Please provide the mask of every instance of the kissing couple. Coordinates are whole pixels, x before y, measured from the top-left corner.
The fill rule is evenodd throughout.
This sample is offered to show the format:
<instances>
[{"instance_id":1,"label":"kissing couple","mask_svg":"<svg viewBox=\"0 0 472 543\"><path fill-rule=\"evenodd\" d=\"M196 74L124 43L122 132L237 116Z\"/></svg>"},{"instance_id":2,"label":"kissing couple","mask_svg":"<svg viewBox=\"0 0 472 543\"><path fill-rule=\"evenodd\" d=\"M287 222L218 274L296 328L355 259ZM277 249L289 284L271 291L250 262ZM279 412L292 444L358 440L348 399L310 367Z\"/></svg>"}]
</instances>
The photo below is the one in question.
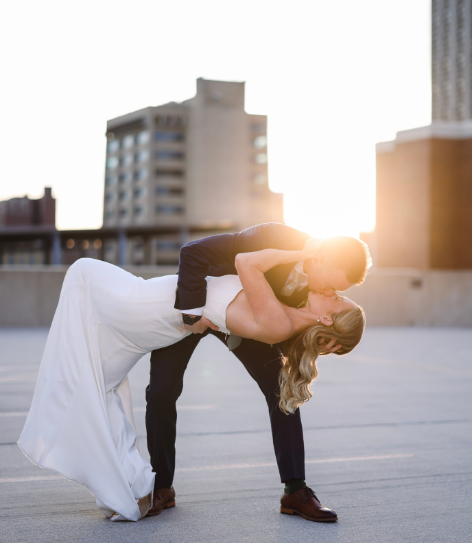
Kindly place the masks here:
<instances>
[{"instance_id":1,"label":"kissing couple","mask_svg":"<svg viewBox=\"0 0 472 543\"><path fill-rule=\"evenodd\" d=\"M179 274L143 280L111 264L92 259L80 259L68 268L41 362L31 407L18 444L33 463L56 471L69 479L85 485L95 497L98 508L111 520L136 520L157 514L175 505L175 491L172 485L175 467L176 402L182 391L184 371L201 338L211 333L228 346L258 384L268 404L276 458L284 491L281 500L281 512L320 522L337 521L336 512L323 506L305 482L304 446L299 407L312 396L310 386L317 376L316 360L320 354L347 354L360 342L365 326L365 313L354 301L336 294L362 282L372 261L365 243L347 236L318 240L281 223L266 223L232 234L215 235L186 244L180 252ZM138 452L128 373L144 354L151 352L150 383L146 390L146 425L150 464Z\"/></svg>"}]
</instances>

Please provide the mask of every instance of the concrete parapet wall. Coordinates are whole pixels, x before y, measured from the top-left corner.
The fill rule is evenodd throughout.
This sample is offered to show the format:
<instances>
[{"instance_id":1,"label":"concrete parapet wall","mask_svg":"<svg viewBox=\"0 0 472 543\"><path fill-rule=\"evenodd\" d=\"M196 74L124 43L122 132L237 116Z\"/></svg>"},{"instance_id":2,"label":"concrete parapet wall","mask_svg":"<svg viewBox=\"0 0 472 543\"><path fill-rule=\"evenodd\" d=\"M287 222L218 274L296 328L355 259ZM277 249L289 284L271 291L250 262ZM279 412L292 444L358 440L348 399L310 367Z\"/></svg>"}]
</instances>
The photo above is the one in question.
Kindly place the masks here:
<instances>
[{"instance_id":1,"label":"concrete parapet wall","mask_svg":"<svg viewBox=\"0 0 472 543\"><path fill-rule=\"evenodd\" d=\"M345 294L363 306L366 312L368 325L389 326L472 326L472 271L424 271L390 268L371 271L363 285L349 289ZM52 321L67 267L32 266L18 267L10 267L2 266L0 270L0 326L49 326ZM128 271L145 279L176 273L177 267L164 266L160 267L126 267Z\"/></svg>"},{"instance_id":2,"label":"concrete parapet wall","mask_svg":"<svg viewBox=\"0 0 472 543\"><path fill-rule=\"evenodd\" d=\"M0 266L0 326L50 326L57 306L62 285L68 266ZM177 266L155 266L149 267L142 266L124 268L137 276L147 279L154 277L171 274L176 274Z\"/></svg>"},{"instance_id":3,"label":"concrete parapet wall","mask_svg":"<svg viewBox=\"0 0 472 543\"><path fill-rule=\"evenodd\" d=\"M373 270L361 286L349 289L345 294L361 305L365 309L368 325L383 326L472 326L472 271L442 271L434 270L422 271L413 269L386 268Z\"/></svg>"}]
</instances>

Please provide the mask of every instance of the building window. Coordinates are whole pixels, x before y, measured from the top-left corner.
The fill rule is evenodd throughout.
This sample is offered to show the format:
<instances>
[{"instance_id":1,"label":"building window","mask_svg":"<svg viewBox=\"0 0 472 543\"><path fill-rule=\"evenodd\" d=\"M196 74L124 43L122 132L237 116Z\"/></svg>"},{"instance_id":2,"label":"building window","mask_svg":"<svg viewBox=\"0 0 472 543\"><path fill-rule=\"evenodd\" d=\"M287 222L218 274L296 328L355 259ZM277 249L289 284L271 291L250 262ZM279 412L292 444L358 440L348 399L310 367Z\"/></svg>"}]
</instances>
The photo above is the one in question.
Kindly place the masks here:
<instances>
[{"instance_id":1,"label":"building window","mask_svg":"<svg viewBox=\"0 0 472 543\"><path fill-rule=\"evenodd\" d=\"M148 142L150 138L150 134L148 130L144 130L144 131L139 132L136 138L136 141L137 145L142 145L148 143Z\"/></svg>"},{"instance_id":2,"label":"building window","mask_svg":"<svg viewBox=\"0 0 472 543\"><path fill-rule=\"evenodd\" d=\"M144 188L139 188L134 190L134 196L135 198L139 198L145 196L146 194L146 189Z\"/></svg>"},{"instance_id":3,"label":"building window","mask_svg":"<svg viewBox=\"0 0 472 543\"><path fill-rule=\"evenodd\" d=\"M262 185L266 184L267 179L266 175L262 174L257 174L259 175L255 175L253 179L254 183L258 185Z\"/></svg>"},{"instance_id":4,"label":"building window","mask_svg":"<svg viewBox=\"0 0 472 543\"><path fill-rule=\"evenodd\" d=\"M128 210L126 209L120 209L120 217L123 218L127 216L128 212Z\"/></svg>"},{"instance_id":5,"label":"building window","mask_svg":"<svg viewBox=\"0 0 472 543\"><path fill-rule=\"evenodd\" d=\"M157 186L155 188L155 194L159 196L163 196L174 195L178 196L183 194L183 189L179 187Z\"/></svg>"},{"instance_id":6,"label":"building window","mask_svg":"<svg viewBox=\"0 0 472 543\"><path fill-rule=\"evenodd\" d=\"M267 162L267 154L263 153L258 153L260 154L256 154L254 158L256 163L261 164L266 164Z\"/></svg>"},{"instance_id":7,"label":"building window","mask_svg":"<svg viewBox=\"0 0 472 543\"><path fill-rule=\"evenodd\" d=\"M120 183L123 184L127 183L132 180L132 175L130 172L126 172L122 174L121 173L119 180L120 178Z\"/></svg>"},{"instance_id":8,"label":"building window","mask_svg":"<svg viewBox=\"0 0 472 543\"><path fill-rule=\"evenodd\" d=\"M177 241L167 240L157 240L155 244L156 249L159 251L167 252L176 251L180 251L181 245L182 244Z\"/></svg>"},{"instance_id":9,"label":"building window","mask_svg":"<svg viewBox=\"0 0 472 543\"><path fill-rule=\"evenodd\" d=\"M108 193L107 195L106 193L105 199L107 203L109 203L113 201L115 196L115 194L113 193Z\"/></svg>"},{"instance_id":10,"label":"building window","mask_svg":"<svg viewBox=\"0 0 472 543\"><path fill-rule=\"evenodd\" d=\"M183 208L181 206L173 205L165 205L161 204L156 206L155 209L156 214L161 215L172 215L179 214L183 212Z\"/></svg>"},{"instance_id":11,"label":"building window","mask_svg":"<svg viewBox=\"0 0 472 543\"><path fill-rule=\"evenodd\" d=\"M173 115L158 115L155 120L159 127L176 127L180 126L184 127L187 123L187 119L185 117L181 117Z\"/></svg>"},{"instance_id":12,"label":"building window","mask_svg":"<svg viewBox=\"0 0 472 543\"><path fill-rule=\"evenodd\" d=\"M185 156L182 152L166 150L156 150L155 155L156 159L161 160L176 160L181 159Z\"/></svg>"},{"instance_id":13,"label":"building window","mask_svg":"<svg viewBox=\"0 0 472 543\"><path fill-rule=\"evenodd\" d=\"M106 219L112 219L114 216L114 211L112 210L107 210L106 215Z\"/></svg>"},{"instance_id":14,"label":"building window","mask_svg":"<svg viewBox=\"0 0 472 543\"><path fill-rule=\"evenodd\" d=\"M106 168L112 170L117 168L118 164L118 158L116 157L108 157L106 161Z\"/></svg>"},{"instance_id":15,"label":"building window","mask_svg":"<svg viewBox=\"0 0 472 543\"><path fill-rule=\"evenodd\" d=\"M107 145L107 151L110 153L114 153L119 150L120 145L119 140L115 139L113 140L108 142Z\"/></svg>"},{"instance_id":16,"label":"building window","mask_svg":"<svg viewBox=\"0 0 472 543\"><path fill-rule=\"evenodd\" d=\"M184 134L180 132L160 131L156 131L154 136L156 141L161 141L174 142L183 141L184 139Z\"/></svg>"},{"instance_id":17,"label":"building window","mask_svg":"<svg viewBox=\"0 0 472 543\"><path fill-rule=\"evenodd\" d=\"M132 135L126 135L122 140L122 148L127 149L131 148L134 144L134 136Z\"/></svg>"},{"instance_id":18,"label":"building window","mask_svg":"<svg viewBox=\"0 0 472 543\"><path fill-rule=\"evenodd\" d=\"M182 179L183 177L183 172L181 171L168 171L156 169L155 174L156 178L169 178Z\"/></svg>"},{"instance_id":19,"label":"building window","mask_svg":"<svg viewBox=\"0 0 472 543\"><path fill-rule=\"evenodd\" d=\"M117 179L117 176L115 175L109 175L111 176L107 176L105 182L106 186L112 186L116 183Z\"/></svg>"},{"instance_id":20,"label":"building window","mask_svg":"<svg viewBox=\"0 0 472 543\"><path fill-rule=\"evenodd\" d=\"M148 160L149 158L149 152L148 150L144 150L139 152L136 154L136 162L144 162Z\"/></svg>"},{"instance_id":21,"label":"building window","mask_svg":"<svg viewBox=\"0 0 472 543\"><path fill-rule=\"evenodd\" d=\"M144 213L144 208L141 206L136 206L134 210L134 212L135 216L139 217L140 216ZM135 248L137 248L136 245ZM142 243L141 246L142 248Z\"/></svg>"},{"instance_id":22,"label":"building window","mask_svg":"<svg viewBox=\"0 0 472 543\"><path fill-rule=\"evenodd\" d=\"M127 153L121 158L120 163L122 167L125 167L131 165L133 162L133 156L131 153Z\"/></svg>"},{"instance_id":23,"label":"building window","mask_svg":"<svg viewBox=\"0 0 472 543\"><path fill-rule=\"evenodd\" d=\"M120 191L119 195L119 199L122 201L126 200L128 196L128 191L126 190L122 191Z\"/></svg>"},{"instance_id":24,"label":"building window","mask_svg":"<svg viewBox=\"0 0 472 543\"><path fill-rule=\"evenodd\" d=\"M142 168L138 170L137 171L135 174L135 178L137 181L146 179L148 175L148 170L144 168Z\"/></svg>"},{"instance_id":25,"label":"building window","mask_svg":"<svg viewBox=\"0 0 472 543\"><path fill-rule=\"evenodd\" d=\"M256 137L253 142L254 147L259 149L263 149L267 147L267 138L265 135L261 135L261 136Z\"/></svg>"}]
</instances>

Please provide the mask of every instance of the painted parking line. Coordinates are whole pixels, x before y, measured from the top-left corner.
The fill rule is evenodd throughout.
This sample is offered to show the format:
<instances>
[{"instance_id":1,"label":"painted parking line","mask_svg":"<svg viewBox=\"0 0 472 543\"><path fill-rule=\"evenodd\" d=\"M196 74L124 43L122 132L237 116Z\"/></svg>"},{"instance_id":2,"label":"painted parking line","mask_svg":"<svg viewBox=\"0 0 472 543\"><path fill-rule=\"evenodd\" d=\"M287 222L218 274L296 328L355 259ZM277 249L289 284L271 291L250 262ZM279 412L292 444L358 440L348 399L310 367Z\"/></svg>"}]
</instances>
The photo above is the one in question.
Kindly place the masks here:
<instances>
[{"instance_id":1,"label":"painted parking line","mask_svg":"<svg viewBox=\"0 0 472 543\"><path fill-rule=\"evenodd\" d=\"M178 410L208 410L215 409L217 405L185 405L181 406L178 406ZM22 416L26 417L29 413L26 411L16 412L0 412L0 418L5 417L18 417ZM134 412L143 412L147 409L144 407L138 407L133 409Z\"/></svg>"},{"instance_id":2,"label":"painted parking line","mask_svg":"<svg viewBox=\"0 0 472 543\"><path fill-rule=\"evenodd\" d=\"M381 460L413 457L415 454L410 454L398 453L400 454L377 455L350 457L338 457L310 460L306 461L307 464L318 463L345 462L373 460ZM232 469L270 467L277 466L274 461L269 463L239 464L218 465L183 468L176 469L176 472L195 472L219 470L228 470ZM0 483L13 483L58 480L66 480L63 476L42 476L28 477L6 478L0 478Z\"/></svg>"},{"instance_id":3,"label":"painted parking line","mask_svg":"<svg viewBox=\"0 0 472 543\"><path fill-rule=\"evenodd\" d=\"M208 410L215 409L217 405L184 405L182 406L178 406L178 410ZM0 417L14 417L27 416L29 412L25 411L19 412L0 412ZM147 409L144 407L133 408L133 412L143 412Z\"/></svg>"},{"instance_id":4,"label":"painted parking line","mask_svg":"<svg viewBox=\"0 0 472 543\"><path fill-rule=\"evenodd\" d=\"M306 464L323 463L346 462L370 460L379 460L388 459L413 457L415 454L401 454L377 455L350 457L336 457L330 458L309 460L305 461ZM247 468L255 468L276 466L276 462L271 462L269 463L239 464L219 465L184 468L179 468L174 471L178 472L188 472L220 470Z\"/></svg>"},{"instance_id":5,"label":"painted parking line","mask_svg":"<svg viewBox=\"0 0 472 543\"><path fill-rule=\"evenodd\" d=\"M176 406L178 410L206 410L215 409L217 405L184 405L180 406ZM146 409L146 407L138 407L133 409L134 412L144 412Z\"/></svg>"},{"instance_id":6,"label":"painted parking line","mask_svg":"<svg viewBox=\"0 0 472 543\"><path fill-rule=\"evenodd\" d=\"M20 374L4 377L0 377L0 383L6 383L18 381L31 381L36 380L37 376L37 372L29 372L31 373L26 373Z\"/></svg>"},{"instance_id":7,"label":"painted parking line","mask_svg":"<svg viewBox=\"0 0 472 543\"><path fill-rule=\"evenodd\" d=\"M30 482L38 481L61 480L68 480L63 477L59 475L55 476L36 476L28 477L6 478L0 478L0 483L11 483Z\"/></svg>"},{"instance_id":8,"label":"painted parking line","mask_svg":"<svg viewBox=\"0 0 472 543\"><path fill-rule=\"evenodd\" d=\"M21 365L16 364L18 365L4 365L0 366L0 372L7 371L30 371L34 370L37 372L39 368L39 365L35 364Z\"/></svg>"}]
</instances>

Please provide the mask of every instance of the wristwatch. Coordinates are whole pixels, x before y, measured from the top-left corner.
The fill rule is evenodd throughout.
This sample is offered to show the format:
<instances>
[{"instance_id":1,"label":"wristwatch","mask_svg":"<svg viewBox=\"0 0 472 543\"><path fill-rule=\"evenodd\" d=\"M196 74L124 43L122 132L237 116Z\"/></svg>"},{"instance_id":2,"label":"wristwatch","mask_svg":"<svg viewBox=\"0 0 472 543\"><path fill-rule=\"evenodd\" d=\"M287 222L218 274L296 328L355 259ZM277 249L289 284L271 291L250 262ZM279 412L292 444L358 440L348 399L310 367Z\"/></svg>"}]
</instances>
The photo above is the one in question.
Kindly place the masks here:
<instances>
[{"instance_id":1,"label":"wristwatch","mask_svg":"<svg viewBox=\"0 0 472 543\"><path fill-rule=\"evenodd\" d=\"M201 315L197 316L187 315L189 314L182 313L182 315L183 323L187 325L192 325L198 322L202 317Z\"/></svg>"}]
</instances>

